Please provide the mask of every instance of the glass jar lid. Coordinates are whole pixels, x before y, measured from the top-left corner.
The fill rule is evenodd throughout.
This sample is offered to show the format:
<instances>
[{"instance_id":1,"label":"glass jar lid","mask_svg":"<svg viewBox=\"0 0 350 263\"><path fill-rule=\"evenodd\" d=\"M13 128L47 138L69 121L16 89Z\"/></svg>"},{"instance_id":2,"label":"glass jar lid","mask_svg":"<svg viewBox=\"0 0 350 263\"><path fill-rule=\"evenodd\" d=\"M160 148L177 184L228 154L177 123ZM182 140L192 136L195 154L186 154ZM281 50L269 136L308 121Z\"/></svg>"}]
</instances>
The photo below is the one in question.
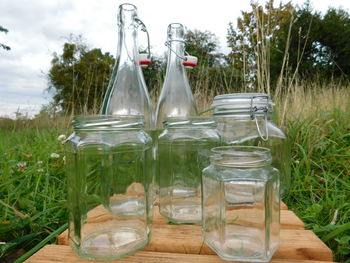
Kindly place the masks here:
<instances>
[{"instance_id":1,"label":"glass jar lid","mask_svg":"<svg viewBox=\"0 0 350 263\"><path fill-rule=\"evenodd\" d=\"M223 115L251 113L255 112L255 116L265 112L270 113L272 112L272 106L274 105L269 95L262 93L233 93L231 94L224 94L215 96L213 101L212 106L214 109L214 115Z\"/></svg>"}]
</instances>

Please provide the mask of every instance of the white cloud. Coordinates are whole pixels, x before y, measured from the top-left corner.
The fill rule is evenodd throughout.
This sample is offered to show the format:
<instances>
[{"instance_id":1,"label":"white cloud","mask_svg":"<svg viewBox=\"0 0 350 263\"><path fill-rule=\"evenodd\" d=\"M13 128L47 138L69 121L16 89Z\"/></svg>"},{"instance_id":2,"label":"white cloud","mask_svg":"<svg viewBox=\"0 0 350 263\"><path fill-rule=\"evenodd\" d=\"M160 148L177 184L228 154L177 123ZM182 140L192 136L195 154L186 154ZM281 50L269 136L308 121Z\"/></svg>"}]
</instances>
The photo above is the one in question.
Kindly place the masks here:
<instances>
[{"instance_id":1,"label":"white cloud","mask_svg":"<svg viewBox=\"0 0 350 263\"><path fill-rule=\"evenodd\" d=\"M49 70L53 51L61 52L63 44L71 32L76 35L82 34L91 47L101 48L105 52L115 55L117 42L117 7L125 1L105 0L20 0L0 0L0 24L9 30L9 34L0 33L0 42L9 45L12 50L8 51L0 50L0 115L10 115L19 108L25 110L36 111L47 101L44 97L43 92L47 87L47 82L43 74ZM149 0L130 0L138 7L139 15L147 26L151 37L151 45L158 55L164 54L165 49L166 31L168 23L179 22L191 29L210 30L220 38L222 48L225 48L227 28L230 21L235 22L236 18L241 14L241 10L249 9L250 0L242 1L223 0L211 1L197 1L179 0L175 1ZM350 3L344 0L333 0L332 2L326 1L318 1L313 4L318 10L325 11L329 5L349 7ZM305 0L295 0L300 5Z\"/></svg>"}]
</instances>

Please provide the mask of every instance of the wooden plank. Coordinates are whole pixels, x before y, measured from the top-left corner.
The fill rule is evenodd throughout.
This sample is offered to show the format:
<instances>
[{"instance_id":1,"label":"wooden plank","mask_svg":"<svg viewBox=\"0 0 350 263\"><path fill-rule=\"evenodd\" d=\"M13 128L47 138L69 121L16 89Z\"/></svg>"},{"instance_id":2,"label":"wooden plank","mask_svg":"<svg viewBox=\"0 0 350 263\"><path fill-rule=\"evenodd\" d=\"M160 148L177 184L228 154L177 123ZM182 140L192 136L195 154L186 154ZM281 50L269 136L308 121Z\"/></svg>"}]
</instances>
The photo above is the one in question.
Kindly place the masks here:
<instances>
[{"instance_id":1,"label":"wooden plank","mask_svg":"<svg viewBox=\"0 0 350 263\"><path fill-rule=\"evenodd\" d=\"M223 263L228 262L221 259L215 255L201 255L189 254L167 253L153 252L141 251L133 255L122 259L110 261L108 262L115 263L152 263L156 262L161 263L199 263ZM61 245L48 245L39 251L26 261L28 263L58 263L62 262L77 263L86 263L107 262L105 261L101 261L82 259L76 256L73 252L70 247ZM290 259L286 260L280 259L273 259L270 263L328 263L324 261L298 260Z\"/></svg>"},{"instance_id":2,"label":"wooden plank","mask_svg":"<svg viewBox=\"0 0 350 263\"><path fill-rule=\"evenodd\" d=\"M292 211L286 210L281 210L281 229L304 229L304 224ZM88 218L87 223L94 223L103 222L107 220L111 219L111 216L107 210L101 205L95 208L88 213L87 218ZM160 215L158 207L155 207L154 212L153 224L168 224L166 219L165 219ZM58 238L58 244L64 245L68 245L68 231L64 231Z\"/></svg>"},{"instance_id":3,"label":"wooden plank","mask_svg":"<svg viewBox=\"0 0 350 263\"><path fill-rule=\"evenodd\" d=\"M283 210L288 210L288 206L282 201L280 203L280 209ZM157 195L155 203L155 206L159 206L159 199L158 195Z\"/></svg>"},{"instance_id":4,"label":"wooden plank","mask_svg":"<svg viewBox=\"0 0 350 263\"><path fill-rule=\"evenodd\" d=\"M281 217L280 221L282 230L283 229L304 229L305 226L303 221L298 217L296 216L294 212L287 210L281 210ZM153 224L168 224L167 220L165 219L160 215L158 207L155 207L154 211ZM247 217L249 218L249 216L247 213Z\"/></svg>"},{"instance_id":5,"label":"wooden plank","mask_svg":"<svg viewBox=\"0 0 350 263\"><path fill-rule=\"evenodd\" d=\"M280 209L283 210L288 210L288 207L282 200L280 204Z\"/></svg>"},{"instance_id":6,"label":"wooden plank","mask_svg":"<svg viewBox=\"0 0 350 263\"><path fill-rule=\"evenodd\" d=\"M212 250L203 243L200 226L186 225L155 224L153 227L152 239L149 245L145 250L149 251L191 254L215 254ZM275 254L276 258L287 259L305 259L327 261L332 261L332 252L312 231L306 230L300 230L282 229L280 235L281 243ZM60 243L67 244L67 236L60 236Z\"/></svg>"},{"instance_id":7,"label":"wooden plank","mask_svg":"<svg viewBox=\"0 0 350 263\"><path fill-rule=\"evenodd\" d=\"M144 250L152 251L178 253L193 254L216 254L212 250L203 243L199 226L181 225L154 225L153 230L153 236L150 245ZM312 231L306 230L287 230L281 230L281 243L275 254L275 258L288 259L304 259L326 261L332 261L332 252Z\"/></svg>"}]
</instances>

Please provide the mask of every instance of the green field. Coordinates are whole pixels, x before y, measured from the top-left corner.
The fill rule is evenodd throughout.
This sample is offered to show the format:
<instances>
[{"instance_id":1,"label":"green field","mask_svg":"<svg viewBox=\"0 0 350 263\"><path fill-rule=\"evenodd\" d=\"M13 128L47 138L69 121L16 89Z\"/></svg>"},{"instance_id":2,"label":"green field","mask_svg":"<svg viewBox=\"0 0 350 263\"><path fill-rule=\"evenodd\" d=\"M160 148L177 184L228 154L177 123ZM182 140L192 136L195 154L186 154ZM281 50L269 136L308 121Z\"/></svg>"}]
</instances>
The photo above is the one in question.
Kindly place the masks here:
<instances>
[{"instance_id":1,"label":"green field","mask_svg":"<svg viewBox=\"0 0 350 263\"><path fill-rule=\"evenodd\" d=\"M0 240L0 256L1 262L13 262L14 258L23 255L19 262L26 256L34 253L35 249L44 244L57 242L55 238L64 228L67 221L66 202L66 185L64 155L63 146L57 137L62 134L69 135L71 129L68 120L43 118L45 119L8 121L4 119L0 121ZM292 186L289 194L284 201L306 224L307 228L312 230L334 251L335 261L350 262L350 221L350 105L343 102L337 103L328 103L328 107L318 107L312 108L312 105L322 104L319 98L313 104L305 102L309 106L307 110L291 100L283 124L293 143L292 154ZM302 105L303 101L297 100Z\"/></svg>"}]
</instances>

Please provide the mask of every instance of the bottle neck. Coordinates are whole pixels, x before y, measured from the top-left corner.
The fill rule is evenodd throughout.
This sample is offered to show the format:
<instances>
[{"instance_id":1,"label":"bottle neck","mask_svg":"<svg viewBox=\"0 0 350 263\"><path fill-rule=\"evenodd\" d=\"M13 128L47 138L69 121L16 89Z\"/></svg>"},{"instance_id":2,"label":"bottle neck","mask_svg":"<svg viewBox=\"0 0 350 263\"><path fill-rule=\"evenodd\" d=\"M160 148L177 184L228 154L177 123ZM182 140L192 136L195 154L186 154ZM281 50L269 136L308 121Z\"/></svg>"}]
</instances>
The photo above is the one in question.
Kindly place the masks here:
<instances>
[{"instance_id":1,"label":"bottle neck","mask_svg":"<svg viewBox=\"0 0 350 263\"><path fill-rule=\"evenodd\" d=\"M118 55L117 60L119 64L119 66L123 66L123 64L127 63L127 64L131 63L137 65L135 66L139 66L138 63L138 59L137 36L137 28L134 21L127 21L126 24L123 24L119 27L118 32L118 38L119 36L117 52Z\"/></svg>"},{"instance_id":2,"label":"bottle neck","mask_svg":"<svg viewBox=\"0 0 350 263\"><path fill-rule=\"evenodd\" d=\"M185 77L186 77L185 70L183 64L183 60L185 48L185 42L184 42L180 40L174 40L169 42L168 54L167 65L168 65L166 74L173 74L177 72L181 74Z\"/></svg>"}]
</instances>

